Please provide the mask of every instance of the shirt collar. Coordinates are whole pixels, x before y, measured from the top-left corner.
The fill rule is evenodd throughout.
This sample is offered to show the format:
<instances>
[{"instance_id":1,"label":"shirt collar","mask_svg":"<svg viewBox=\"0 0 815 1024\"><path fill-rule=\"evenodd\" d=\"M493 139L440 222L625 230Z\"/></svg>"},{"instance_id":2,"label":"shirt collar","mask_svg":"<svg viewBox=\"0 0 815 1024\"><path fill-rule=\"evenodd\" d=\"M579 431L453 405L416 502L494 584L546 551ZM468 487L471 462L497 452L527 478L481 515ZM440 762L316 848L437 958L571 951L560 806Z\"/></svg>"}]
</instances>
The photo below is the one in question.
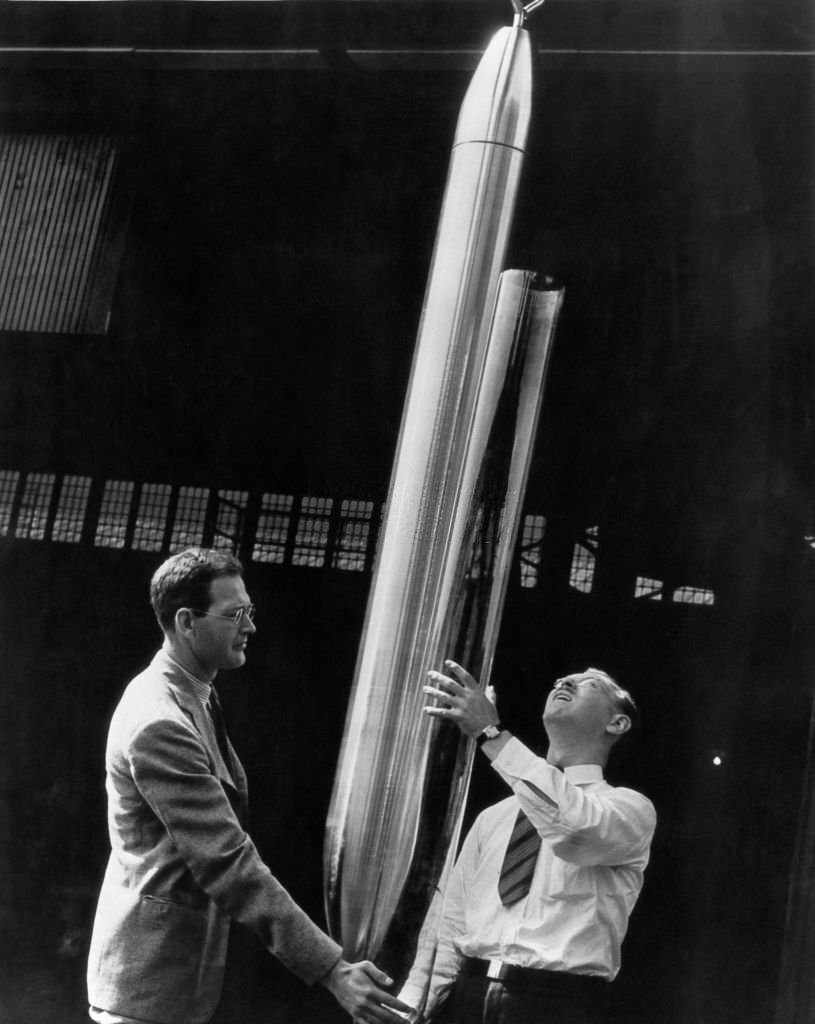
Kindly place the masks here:
<instances>
[{"instance_id":1,"label":"shirt collar","mask_svg":"<svg viewBox=\"0 0 815 1024\"><path fill-rule=\"evenodd\" d=\"M567 766L564 770L564 775L572 784L583 785L603 781L604 778L602 765L597 764L584 764L580 765Z\"/></svg>"},{"instance_id":2,"label":"shirt collar","mask_svg":"<svg viewBox=\"0 0 815 1024\"><path fill-rule=\"evenodd\" d=\"M159 654L171 667L175 672L181 674L197 699L204 705L209 701L212 687L210 683L199 679L182 666L178 661L163 648L161 648Z\"/></svg>"}]
</instances>

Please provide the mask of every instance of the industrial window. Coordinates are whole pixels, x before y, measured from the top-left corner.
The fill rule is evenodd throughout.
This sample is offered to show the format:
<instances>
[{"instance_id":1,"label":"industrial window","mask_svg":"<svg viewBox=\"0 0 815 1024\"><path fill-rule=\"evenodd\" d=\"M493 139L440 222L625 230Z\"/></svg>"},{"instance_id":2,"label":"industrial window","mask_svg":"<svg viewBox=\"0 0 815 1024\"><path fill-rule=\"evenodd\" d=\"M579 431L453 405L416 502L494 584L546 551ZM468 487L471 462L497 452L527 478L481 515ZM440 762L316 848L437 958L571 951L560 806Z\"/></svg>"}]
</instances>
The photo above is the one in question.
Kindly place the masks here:
<instances>
[{"instance_id":1,"label":"industrial window","mask_svg":"<svg viewBox=\"0 0 815 1024\"><path fill-rule=\"evenodd\" d=\"M24 487L21 504L18 514L15 533L16 537L38 540L44 540L47 519L55 481L55 475L51 473L32 473L27 475Z\"/></svg>"},{"instance_id":2,"label":"industrial window","mask_svg":"<svg viewBox=\"0 0 815 1024\"><path fill-rule=\"evenodd\" d=\"M62 481L55 517L51 533L51 540L72 543L79 543L82 537L82 533L91 485L91 477L66 475Z\"/></svg>"},{"instance_id":3,"label":"industrial window","mask_svg":"<svg viewBox=\"0 0 815 1024\"><path fill-rule=\"evenodd\" d=\"M674 603L684 603L698 605L713 605L715 601L715 596L712 590L702 588L683 586L674 590L673 599Z\"/></svg>"},{"instance_id":4,"label":"industrial window","mask_svg":"<svg viewBox=\"0 0 815 1024\"><path fill-rule=\"evenodd\" d=\"M327 566L342 571L365 572L376 557L386 513L386 505L365 500L304 496L266 492L260 496L254 538L245 537L252 492L189 486L176 489L170 484L105 481L97 523L86 524L93 481L91 477L72 475L57 478L55 474L0 470L0 538L12 532L19 538L44 540L47 533L53 541L81 543L88 524L94 529L94 546L145 551L164 551L171 521L169 551L203 543L237 552L251 539L251 559L259 563L312 567ZM538 586L546 518L542 515L526 514L521 525L518 580L523 590ZM588 527L574 548L568 585L586 595L592 591L599 544L599 526ZM635 581L634 599L660 601L669 593L672 602L711 607L716 602L713 590L697 587L680 587L670 591L661 580L639 575Z\"/></svg>"},{"instance_id":5,"label":"industrial window","mask_svg":"<svg viewBox=\"0 0 815 1024\"><path fill-rule=\"evenodd\" d=\"M252 559L259 562L277 564L284 564L294 498L290 495L263 493L261 501L261 506L252 554Z\"/></svg>"},{"instance_id":6,"label":"industrial window","mask_svg":"<svg viewBox=\"0 0 815 1024\"><path fill-rule=\"evenodd\" d=\"M102 333L106 331L116 272L121 256L126 222L111 202L120 146L113 137L96 135L0 134L0 330L75 333Z\"/></svg>"},{"instance_id":7,"label":"industrial window","mask_svg":"<svg viewBox=\"0 0 815 1024\"><path fill-rule=\"evenodd\" d=\"M128 521L135 488L135 482L112 480L105 483L94 542L95 546L119 549L125 547Z\"/></svg>"},{"instance_id":8,"label":"industrial window","mask_svg":"<svg viewBox=\"0 0 815 1024\"><path fill-rule=\"evenodd\" d=\"M339 527L332 562L334 568L352 571L364 571L371 527L371 518L373 510L373 501L343 500L341 504Z\"/></svg>"},{"instance_id":9,"label":"industrial window","mask_svg":"<svg viewBox=\"0 0 815 1024\"><path fill-rule=\"evenodd\" d=\"M325 564L329 536L330 518L333 506L333 498L305 497L301 499L299 516L292 555L292 565L320 567Z\"/></svg>"},{"instance_id":10,"label":"industrial window","mask_svg":"<svg viewBox=\"0 0 815 1024\"><path fill-rule=\"evenodd\" d=\"M658 601L662 601L663 591L663 582L659 580L638 576L635 585L635 598Z\"/></svg>"},{"instance_id":11,"label":"industrial window","mask_svg":"<svg viewBox=\"0 0 815 1024\"><path fill-rule=\"evenodd\" d=\"M526 515L523 520L521 538L520 561L520 583L522 588L532 588L537 586L541 559L542 543L545 531L546 519L541 515Z\"/></svg>"},{"instance_id":12,"label":"industrial window","mask_svg":"<svg viewBox=\"0 0 815 1024\"><path fill-rule=\"evenodd\" d=\"M147 483L142 485L140 493L132 544L133 550L158 551L162 549L166 531L168 511L171 497L171 485Z\"/></svg>"},{"instance_id":13,"label":"industrial window","mask_svg":"<svg viewBox=\"0 0 815 1024\"><path fill-rule=\"evenodd\" d=\"M219 549L227 549L234 553L238 551L243 533L246 510L249 496L248 491L220 490L217 493L217 508L213 543L213 547Z\"/></svg>"},{"instance_id":14,"label":"industrial window","mask_svg":"<svg viewBox=\"0 0 815 1024\"><path fill-rule=\"evenodd\" d=\"M574 547L569 583L572 588L583 593L590 593L592 589L594 576L599 539L599 526L594 526L587 529L584 536Z\"/></svg>"},{"instance_id":15,"label":"industrial window","mask_svg":"<svg viewBox=\"0 0 815 1024\"><path fill-rule=\"evenodd\" d=\"M19 471L0 470L0 535L4 536L8 534L12 510L20 476Z\"/></svg>"},{"instance_id":16,"label":"industrial window","mask_svg":"<svg viewBox=\"0 0 815 1024\"><path fill-rule=\"evenodd\" d=\"M170 544L171 551L175 552L190 546L197 546L202 544L210 489L197 487L180 487L177 506Z\"/></svg>"}]
</instances>

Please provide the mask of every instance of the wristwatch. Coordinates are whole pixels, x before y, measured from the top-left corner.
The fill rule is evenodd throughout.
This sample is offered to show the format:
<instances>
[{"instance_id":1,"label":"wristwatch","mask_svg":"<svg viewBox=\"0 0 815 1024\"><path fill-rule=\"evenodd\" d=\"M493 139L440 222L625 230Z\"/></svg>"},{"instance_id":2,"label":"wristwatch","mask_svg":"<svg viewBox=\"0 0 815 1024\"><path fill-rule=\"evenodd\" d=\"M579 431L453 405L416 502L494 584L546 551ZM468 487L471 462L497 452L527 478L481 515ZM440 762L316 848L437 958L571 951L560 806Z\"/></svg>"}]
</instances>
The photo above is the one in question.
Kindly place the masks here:
<instances>
[{"instance_id":1,"label":"wristwatch","mask_svg":"<svg viewBox=\"0 0 815 1024\"><path fill-rule=\"evenodd\" d=\"M489 724L480 732L476 738L476 742L480 745L489 740L497 738L503 730L499 722L498 724Z\"/></svg>"}]
</instances>

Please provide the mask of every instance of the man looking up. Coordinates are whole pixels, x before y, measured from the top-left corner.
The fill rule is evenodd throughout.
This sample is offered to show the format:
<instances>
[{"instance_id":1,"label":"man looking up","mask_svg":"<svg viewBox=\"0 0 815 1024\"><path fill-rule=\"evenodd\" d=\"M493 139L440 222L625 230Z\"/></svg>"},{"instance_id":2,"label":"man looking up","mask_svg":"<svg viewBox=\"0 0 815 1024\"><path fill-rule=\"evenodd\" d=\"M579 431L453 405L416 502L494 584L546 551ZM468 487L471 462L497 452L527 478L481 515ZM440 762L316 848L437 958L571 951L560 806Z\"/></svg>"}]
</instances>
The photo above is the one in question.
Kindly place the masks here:
<instances>
[{"instance_id":1,"label":"man looking up","mask_svg":"<svg viewBox=\"0 0 815 1024\"><path fill-rule=\"evenodd\" d=\"M482 751L513 793L480 814L467 835L443 896L437 954L430 970L433 937L422 936L413 970L399 996L416 1007L431 974L424 1020L458 1024L593 1024L603 1019L609 988L620 967L620 947L643 880L656 820L652 802L633 790L613 787L604 780L603 769L615 744L632 729L638 711L630 695L604 672L593 668L557 680L544 705L543 724L550 743L546 758L539 757L500 725L496 705L460 665L447 661L444 674L433 672L425 692L436 700L425 713L453 721L466 736L477 737Z\"/></svg>"},{"instance_id":2,"label":"man looking up","mask_svg":"<svg viewBox=\"0 0 815 1024\"><path fill-rule=\"evenodd\" d=\"M165 640L148 667L128 684L111 719L106 752L106 783L111 851L98 902L88 963L89 1016L99 1024L203 1024L211 1019L221 994L230 924L234 919L252 930L268 950L307 984L322 983L355 1020L371 1024L394 1020L386 1007L405 1008L385 988L391 981L370 962L347 963L339 946L311 921L267 867L245 829L247 810L246 775L226 734L213 681L219 671L239 668L245 663L247 644L256 631L254 609L243 580L241 563L229 553L193 548L170 557L154 572L149 597Z\"/></svg>"}]
</instances>

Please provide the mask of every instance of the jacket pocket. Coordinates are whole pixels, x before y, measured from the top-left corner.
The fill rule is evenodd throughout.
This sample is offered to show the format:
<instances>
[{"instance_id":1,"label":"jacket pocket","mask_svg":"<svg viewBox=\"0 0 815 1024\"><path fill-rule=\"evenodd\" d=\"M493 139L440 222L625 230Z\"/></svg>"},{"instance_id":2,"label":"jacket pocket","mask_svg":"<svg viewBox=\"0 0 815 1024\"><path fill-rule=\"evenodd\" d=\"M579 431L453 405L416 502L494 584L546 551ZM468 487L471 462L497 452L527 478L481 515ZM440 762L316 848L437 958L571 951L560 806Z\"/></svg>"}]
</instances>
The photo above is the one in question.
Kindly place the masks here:
<instances>
[{"instance_id":1,"label":"jacket pocket","mask_svg":"<svg viewBox=\"0 0 815 1024\"><path fill-rule=\"evenodd\" d=\"M136 893L126 889L111 887L102 890L93 937L88 976L91 1002L127 1016L164 1023L206 1020L213 1011L220 991L222 972L201 970L210 959L209 949L225 944L226 933L209 912L184 906L167 897Z\"/></svg>"}]
</instances>

